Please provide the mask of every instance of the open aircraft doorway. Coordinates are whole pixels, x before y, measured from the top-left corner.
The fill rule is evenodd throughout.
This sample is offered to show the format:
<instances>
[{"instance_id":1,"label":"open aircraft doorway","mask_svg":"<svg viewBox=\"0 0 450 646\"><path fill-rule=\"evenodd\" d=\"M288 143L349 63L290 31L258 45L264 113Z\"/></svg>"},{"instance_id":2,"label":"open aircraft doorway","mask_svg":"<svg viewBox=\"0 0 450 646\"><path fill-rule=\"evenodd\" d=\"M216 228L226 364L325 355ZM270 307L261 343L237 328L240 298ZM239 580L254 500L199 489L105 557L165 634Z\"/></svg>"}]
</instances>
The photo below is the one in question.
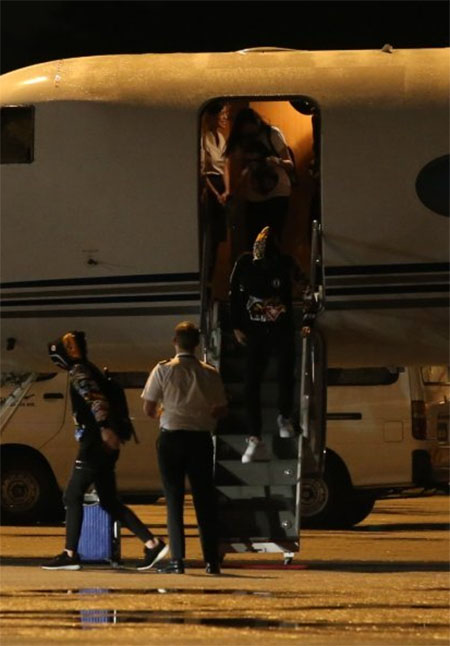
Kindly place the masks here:
<instances>
[{"instance_id":1,"label":"open aircraft doorway","mask_svg":"<svg viewBox=\"0 0 450 646\"><path fill-rule=\"evenodd\" d=\"M259 155L264 145L269 157L284 156L292 161L292 167L277 182L278 186L255 198L264 208L272 198L286 197L287 211L284 218L281 212L285 207L281 205L280 216L284 220L280 230L280 243L282 251L291 255L307 275L309 273L311 250L311 224L313 220L321 222L320 189L320 113L318 104L310 97L299 96L286 98L233 98L221 97L208 102L202 110L200 120L199 217L200 261L202 282L208 288L210 299L222 301L227 299L229 278L235 261L243 251L250 250L248 211L254 211L255 192L248 185L252 182L248 159ZM256 137L240 136L233 147L236 124L249 109L262 119L266 131ZM284 139L286 151L280 152ZM262 216L261 228L267 223Z\"/></svg>"}]
</instances>

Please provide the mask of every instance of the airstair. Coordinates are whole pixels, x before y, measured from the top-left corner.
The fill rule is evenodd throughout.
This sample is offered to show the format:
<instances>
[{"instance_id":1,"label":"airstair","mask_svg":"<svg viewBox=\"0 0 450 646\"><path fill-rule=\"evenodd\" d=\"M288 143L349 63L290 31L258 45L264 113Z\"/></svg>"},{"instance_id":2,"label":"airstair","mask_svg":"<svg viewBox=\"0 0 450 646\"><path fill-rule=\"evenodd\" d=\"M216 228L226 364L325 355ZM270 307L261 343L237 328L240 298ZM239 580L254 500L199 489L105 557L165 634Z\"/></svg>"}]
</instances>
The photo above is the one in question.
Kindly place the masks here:
<instances>
[{"instance_id":1,"label":"airstair","mask_svg":"<svg viewBox=\"0 0 450 646\"><path fill-rule=\"evenodd\" d=\"M245 439L248 434L244 403L245 350L234 341L230 321L228 303L215 303L209 314L207 359L220 369L229 400L229 415L219 423L215 440L215 483L218 494L220 550L222 555L232 552L282 552L284 564L289 564L300 547L300 533L302 490L302 474L313 476L322 475L325 445L326 391L326 364L325 345L315 322L322 305L320 249L320 225L313 223L312 256L308 297L294 307L297 334L296 339L296 388L295 407L296 436L290 439L280 438L276 420L278 412L276 405L278 389L276 363L273 357L265 372L261 395L263 423L262 435L263 445L252 463L242 464L241 457L246 447Z\"/></svg>"}]
</instances>

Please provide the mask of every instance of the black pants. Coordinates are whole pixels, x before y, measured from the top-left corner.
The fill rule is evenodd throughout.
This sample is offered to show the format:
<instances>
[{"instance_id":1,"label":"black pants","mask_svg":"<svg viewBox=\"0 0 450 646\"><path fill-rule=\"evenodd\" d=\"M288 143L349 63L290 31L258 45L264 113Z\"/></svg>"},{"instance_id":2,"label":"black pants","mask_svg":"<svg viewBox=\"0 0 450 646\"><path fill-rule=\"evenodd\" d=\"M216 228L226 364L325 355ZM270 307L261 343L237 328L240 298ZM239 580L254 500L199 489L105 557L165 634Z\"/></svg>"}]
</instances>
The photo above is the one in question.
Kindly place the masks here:
<instances>
[{"instance_id":1,"label":"black pants","mask_svg":"<svg viewBox=\"0 0 450 646\"><path fill-rule=\"evenodd\" d=\"M66 549L77 551L80 536L83 517L83 498L90 485L94 484L100 500L101 507L111 515L113 519L119 521L144 542L154 538L152 534L133 512L120 501L117 496L116 480L114 468L118 456L118 452L109 456L102 456L97 459L92 459L88 461L77 459L71 477L64 494L64 503L66 507Z\"/></svg>"},{"instance_id":2,"label":"black pants","mask_svg":"<svg viewBox=\"0 0 450 646\"><path fill-rule=\"evenodd\" d=\"M183 559L185 555L185 543L183 513L185 489L185 476L189 478L198 525L203 554L205 562L218 562L217 505L213 479L213 445L211 433L203 431L179 431L162 431L157 441L158 461L167 505L168 519L168 532L172 559Z\"/></svg>"},{"instance_id":3,"label":"black pants","mask_svg":"<svg viewBox=\"0 0 450 646\"><path fill-rule=\"evenodd\" d=\"M278 395L278 410L284 417L288 417L292 414L293 402L295 351L294 328L290 327L274 328L267 324L251 330L247 334L246 368L245 387L245 398L249 435L260 437L262 428L261 401L261 382L270 357L274 355L277 361Z\"/></svg>"},{"instance_id":4,"label":"black pants","mask_svg":"<svg viewBox=\"0 0 450 646\"><path fill-rule=\"evenodd\" d=\"M260 202L246 202L246 220L245 224L246 232L246 249L251 251L257 234L266 226L270 226L278 242L281 243L282 239L282 234L285 224L288 212L289 202L289 197L275 197L268 200Z\"/></svg>"}]
</instances>

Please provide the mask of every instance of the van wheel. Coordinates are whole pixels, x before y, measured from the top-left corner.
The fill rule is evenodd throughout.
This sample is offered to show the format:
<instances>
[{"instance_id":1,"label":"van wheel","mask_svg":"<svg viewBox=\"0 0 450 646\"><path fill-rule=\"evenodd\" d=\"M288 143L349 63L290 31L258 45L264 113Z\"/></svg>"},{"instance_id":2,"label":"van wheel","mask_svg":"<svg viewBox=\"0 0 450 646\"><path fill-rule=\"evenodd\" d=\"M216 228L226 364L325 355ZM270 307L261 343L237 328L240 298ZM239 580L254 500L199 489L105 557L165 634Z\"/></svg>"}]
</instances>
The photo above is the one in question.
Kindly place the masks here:
<instances>
[{"instance_id":1,"label":"van wheel","mask_svg":"<svg viewBox=\"0 0 450 646\"><path fill-rule=\"evenodd\" d=\"M336 455L327 451L323 478L302 478L301 489L301 523L304 528L337 529L345 529L351 527L365 518L373 508L374 498L358 494L353 490L349 476L343 463Z\"/></svg>"},{"instance_id":2,"label":"van wheel","mask_svg":"<svg viewBox=\"0 0 450 646\"><path fill-rule=\"evenodd\" d=\"M2 457L1 480L1 507L3 524L16 525L28 524L44 520L60 520L63 509L61 498L52 474L46 466L33 456L5 455Z\"/></svg>"},{"instance_id":3,"label":"van wheel","mask_svg":"<svg viewBox=\"0 0 450 646\"><path fill-rule=\"evenodd\" d=\"M351 527L357 524L363 520L372 512L376 499L374 496L365 493L353 492L346 501L345 506L344 513L346 520L346 526Z\"/></svg>"}]
</instances>

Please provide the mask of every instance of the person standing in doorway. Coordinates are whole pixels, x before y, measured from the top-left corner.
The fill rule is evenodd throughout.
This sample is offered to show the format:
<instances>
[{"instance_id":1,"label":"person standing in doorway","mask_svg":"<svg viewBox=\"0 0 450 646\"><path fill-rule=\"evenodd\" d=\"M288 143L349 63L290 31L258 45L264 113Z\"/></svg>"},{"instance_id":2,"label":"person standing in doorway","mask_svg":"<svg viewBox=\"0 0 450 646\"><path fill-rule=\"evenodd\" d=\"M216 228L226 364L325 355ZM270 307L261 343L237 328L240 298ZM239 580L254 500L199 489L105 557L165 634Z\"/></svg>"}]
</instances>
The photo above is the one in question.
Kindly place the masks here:
<instances>
[{"instance_id":1,"label":"person standing in doorway","mask_svg":"<svg viewBox=\"0 0 450 646\"><path fill-rule=\"evenodd\" d=\"M201 543L207 574L220 574L217 526L217 506L213 478L213 446L212 435L218 418L227 413L227 402L222 381L219 374L215 368L196 358L195 351L200 342L199 329L192 322L182 322L176 326L173 341L176 353L175 357L158 363L150 374L142 394L145 415L160 419L160 434L157 441L157 453L168 512L168 527L171 559L167 565L158 569L162 573L184 574L185 543L183 515L185 488L185 476L189 478L199 529Z\"/></svg>"},{"instance_id":2,"label":"person standing in doorway","mask_svg":"<svg viewBox=\"0 0 450 646\"><path fill-rule=\"evenodd\" d=\"M230 191L230 175L232 159L241 170L240 182L237 189L244 204L246 242L246 249L251 250L256 234L265 226L269 226L280 244L288 212L292 183L290 177L294 170L293 158L284 136L280 129L267 123L256 111L249 107L241 110L235 117L227 142L225 154L227 161L225 168L225 199L228 199Z\"/></svg>"},{"instance_id":3,"label":"person standing in doorway","mask_svg":"<svg viewBox=\"0 0 450 646\"><path fill-rule=\"evenodd\" d=\"M204 189L202 195L203 217L203 224L202 228L203 240L209 243L207 249L203 248L203 257L208 265L208 279L211 280L215 264L219 244L226 240L227 231L225 207L226 200L224 178L226 140L224 134L228 121L228 106L220 101L213 101L206 107L203 115L201 145L201 172Z\"/></svg>"},{"instance_id":4,"label":"person standing in doorway","mask_svg":"<svg viewBox=\"0 0 450 646\"><path fill-rule=\"evenodd\" d=\"M66 539L64 552L42 566L44 570L80 570L80 560L77 550L82 527L84 494L93 483L99 497L101 507L138 537L144 544L144 560L137 570L148 570L167 554L169 548L162 540L155 537L132 511L118 500L115 473L115 465L119 457L121 441L116 431L111 406L102 384L105 378L102 372L87 359L87 346L84 332L70 331L54 342L48 344L48 349L51 360L58 366L69 372L70 390L74 417L77 425L76 432L79 448L72 475L64 494L64 502L66 509Z\"/></svg>"}]
</instances>

